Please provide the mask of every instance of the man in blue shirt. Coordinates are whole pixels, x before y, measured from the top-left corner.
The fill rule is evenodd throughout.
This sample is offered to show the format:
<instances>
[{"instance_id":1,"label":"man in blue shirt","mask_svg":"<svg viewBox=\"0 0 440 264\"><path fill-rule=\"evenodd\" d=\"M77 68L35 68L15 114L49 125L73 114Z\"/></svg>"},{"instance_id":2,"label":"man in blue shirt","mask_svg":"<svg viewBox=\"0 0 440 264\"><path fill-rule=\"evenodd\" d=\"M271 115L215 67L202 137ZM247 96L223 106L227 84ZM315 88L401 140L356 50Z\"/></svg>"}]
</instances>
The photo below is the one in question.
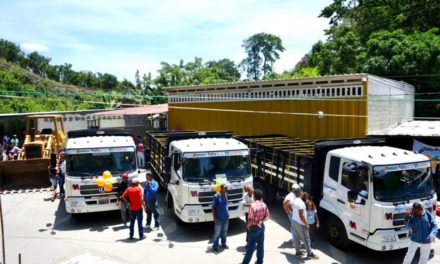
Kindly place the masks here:
<instances>
[{"instance_id":1,"label":"man in blue shirt","mask_svg":"<svg viewBox=\"0 0 440 264\"><path fill-rule=\"evenodd\" d=\"M409 213L408 226L412 234L407 253L404 259L403 264L411 264L417 249L420 247L420 257L419 264L424 264L428 263L431 246L431 242L435 242L435 237L436 239L438 228L434 217L429 211L424 211L421 203L417 202L413 204L413 208L410 214Z\"/></svg>"},{"instance_id":2,"label":"man in blue shirt","mask_svg":"<svg viewBox=\"0 0 440 264\"><path fill-rule=\"evenodd\" d=\"M157 197L157 193L159 188L159 186L158 182L153 179L152 174L151 172L147 172L146 177L147 177L147 181L144 186L144 197L145 209L147 216L147 220L146 227L149 228L151 223L152 218L152 214L153 214L155 222L154 230L155 229L159 229L160 223L160 215L158 209Z\"/></svg>"},{"instance_id":3,"label":"man in blue shirt","mask_svg":"<svg viewBox=\"0 0 440 264\"><path fill-rule=\"evenodd\" d=\"M226 243L227 231L228 231L229 217L228 203L227 194L228 189L227 187L227 183L222 183L221 186L220 192L216 193L213 198L212 209L213 219L215 224L214 231L213 240L212 238L213 244L212 250L215 254L219 253L219 240L221 236L221 247L225 249L229 249Z\"/></svg>"}]
</instances>

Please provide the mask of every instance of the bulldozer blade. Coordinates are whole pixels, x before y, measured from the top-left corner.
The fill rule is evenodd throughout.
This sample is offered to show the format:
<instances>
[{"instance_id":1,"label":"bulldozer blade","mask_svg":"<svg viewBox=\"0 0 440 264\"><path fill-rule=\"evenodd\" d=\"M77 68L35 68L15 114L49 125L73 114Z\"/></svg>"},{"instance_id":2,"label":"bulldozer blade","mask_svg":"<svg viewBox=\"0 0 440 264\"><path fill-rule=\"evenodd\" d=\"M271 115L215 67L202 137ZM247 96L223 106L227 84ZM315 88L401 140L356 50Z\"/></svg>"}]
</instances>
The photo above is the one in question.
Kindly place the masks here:
<instances>
[{"instance_id":1,"label":"bulldozer blade","mask_svg":"<svg viewBox=\"0 0 440 264\"><path fill-rule=\"evenodd\" d=\"M50 159L32 159L30 160L24 160L4 161L0 162L0 186L1 190L14 190L28 188L35 188L48 187L50 184L48 177L48 167L50 163Z\"/></svg>"}]
</instances>

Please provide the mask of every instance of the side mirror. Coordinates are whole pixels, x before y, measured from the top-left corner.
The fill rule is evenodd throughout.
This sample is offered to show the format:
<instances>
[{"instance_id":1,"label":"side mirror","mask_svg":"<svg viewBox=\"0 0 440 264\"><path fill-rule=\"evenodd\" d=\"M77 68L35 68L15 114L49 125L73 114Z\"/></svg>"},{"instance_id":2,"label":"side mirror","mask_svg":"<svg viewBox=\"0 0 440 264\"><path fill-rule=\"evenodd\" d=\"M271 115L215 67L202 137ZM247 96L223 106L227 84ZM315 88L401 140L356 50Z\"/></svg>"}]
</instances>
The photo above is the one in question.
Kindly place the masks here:
<instances>
[{"instance_id":1,"label":"side mirror","mask_svg":"<svg viewBox=\"0 0 440 264\"><path fill-rule=\"evenodd\" d=\"M179 182L181 181L177 180L171 183L174 185L178 185L181 183Z\"/></svg>"},{"instance_id":2,"label":"side mirror","mask_svg":"<svg viewBox=\"0 0 440 264\"><path fill-rule=\"evenodd\" d=\"M171 157L167 157L169 156L165 157L164 162L163 173L165 178L168 179L169 179L169 178L171 174Z\"/></svg>"},{"instance_id":3,"label":"side mirror","mask_svg":"<svg viewBox=\"0 0 440 264\"><path fill-rule=\"evenodd\" d=\"M356 191L348 191L347 194L347 198L349 202L355 202L358 198L358 192Z\"/></svg>"}]
</instances>

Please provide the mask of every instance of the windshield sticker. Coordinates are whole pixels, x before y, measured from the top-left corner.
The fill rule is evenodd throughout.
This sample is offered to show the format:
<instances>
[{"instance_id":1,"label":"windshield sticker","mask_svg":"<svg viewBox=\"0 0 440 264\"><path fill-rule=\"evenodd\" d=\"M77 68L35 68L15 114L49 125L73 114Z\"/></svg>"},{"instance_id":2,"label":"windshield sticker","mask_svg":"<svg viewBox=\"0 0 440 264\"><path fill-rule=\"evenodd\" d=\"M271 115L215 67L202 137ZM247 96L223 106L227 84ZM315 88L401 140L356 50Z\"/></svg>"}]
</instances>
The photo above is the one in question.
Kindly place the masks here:
<instances>
[{"instance_id":1,"label":"windshield sticker","mask_svg":"<svg viewBox=\"0 0 440 264\"><path fill-rule=\"evenodd\" d=\"M429 161L425 161L427 162L411 163L407 164L403 164L384 166L378 166L374 168L377 170L382 170L386 172L400 171L407 170L419 169L423 168L427 168L431 167L431 165Z\"/></svg>"},{"instance_id":2,"label":"windshield sticker","mask_svg":"<svg viewBox=\"0 0 440 264\"><path fill-rule=\"evenodd\" d=\"M67 155L81 154L102 153L124 152L134 152L134 148L132 147L121 147L117 148L103 148L83 149L71 149L66 151Z\"/></svg>"},{"instance_id":3,"label":"windshield sticker","mask_svg":"<svg viewBox=\"0 0 440 264\"><path fill-rule=\"evenodd\" d=\"M209 152L203 152L189 153L185 153L184 156L186 158L195 158L214 157L234 156L245 156L249 155L249 152L246 150L241 150L239 151L229 151Z\"/></svg>"}]
</instances>

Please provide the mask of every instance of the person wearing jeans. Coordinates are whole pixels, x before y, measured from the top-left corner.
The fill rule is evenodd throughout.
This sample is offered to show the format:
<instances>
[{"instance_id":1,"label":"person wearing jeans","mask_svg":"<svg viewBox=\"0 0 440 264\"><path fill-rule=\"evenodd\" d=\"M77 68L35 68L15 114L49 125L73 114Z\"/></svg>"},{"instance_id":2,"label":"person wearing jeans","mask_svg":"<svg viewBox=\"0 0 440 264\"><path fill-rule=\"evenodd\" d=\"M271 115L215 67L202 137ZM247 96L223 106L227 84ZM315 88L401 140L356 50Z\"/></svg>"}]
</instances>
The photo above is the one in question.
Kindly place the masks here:
<instances>
[{"instance_id":1,"label":"person wearing jeans","mask_svg":"<svg viewBox=\"0 0 440 264\"><path fill-rule=\"evenodd\" d=\"M219 253L219 240L221 237L221 244L222 248L227 249L229 248L226 243L228 227L229 223L229 215L227 193L228 189L226 183L222 183L221 187L220 192L216 193L213 198L212 209L213 218L215 226L214 225L213 245L212 250L215 254Z\"/></svg>"},{"instance_id":2,"label":"person wearing jeans","mask_svg":"<svg viewBox=\"0 0 440 264\"><path fill-rule=\"evenodd\" d=\"M266 205L262 200L263 195L262 191L258 189L254 191L254 196L255 202L251 206L249 210L247 229L249 230L248 243L247 249L242 264L249 264L256 247L257 250L257 264L262 264L264 255L264 247L265 229L264 222L268 220L270 216L269 210Z\"/></svg>"},{"instance_id":3,"label":"person wearing jeans","mask_svg":"<svg viewBox=\"0 0 440 264\"><path fill-rule=\"evenodd\" d=\"M434 216L431 215L430 212L424 211L422 204L417 202L413 204L412 211L407 215L409 218L407 224L410 230L410 233L412 233L407 253L404 259L403 264L411 264L417 250L420 246L420 255L419 264L425 264L428 262L431 248L431 243L434 242L438 231L438 227Z\"/></svg>"},{"instance_id":4,"label":"person wearing jeans","mask_svg":"<svg viewBox=\"0 0 440 264\"><path fill-rule=\"evenodd\" d=\"M129 177L128 173L122 173L121 176L122 179L118 187L117 200L117 205L120 207L121 219L124 225L125 226L126 226L129 219L130 219L129 214L129 204L127 203L123 200L121 202L122 195L128 187L128 177Z\"/></svg>"},{"instance_id":5,"label":"person wearing jeans","mask_svg":"<svg viewBox=\"0 0 440 264\"><path fill-rule=\"evenodd\" d=\"M296 183L294 183L291 188L291 190L287 196L285 198L283 202L283 208L285 211L288 217L291 224L290 226L290 230L292 235L292 239L293 243L295 243L294 241L298 240L299 239L296 235L296 232L294 232L294 224L292 218L292 204L294 200L296 197L294 193L296 189L300 189L300 186Z\"/></svg>"},{"instance_id":6,"label":"person wearing jeans","mask_svg":"<svg viewBox=\"0 0 440 264\"><path fill-rule=\"evenodd\" d=\"M309 234L308 230L309 226L306 219L306 205L302 199L304 194L301 189L296 189L295 194L296 198L293 200L292 207L292 221L294 226L293 231L296 234L292 235L297 238L299 238L294 240L296 256L302 256L304 252L301 252L301 240L304 245L307 252L307 257L312 258L317 258L311 248L311 243Z\"/></svg>"},{"instance_id":7,"label":"person wearing jeans","mask_svg":"<svg viewBox=\"0 0 440 264\"><path fill-rule=\"evenodd\" d=\"M147 181L144 186L144 198L145 206L147 217L147 221L146 226L149 227L151 223L152 218L152 214L154 216L155 224L154 229L158 229L160 225L160 215L158 209L157 197L157 193L159 188L159 186L158 182L153 179L151 172L147 172Z\"/></svg>"},{"instance_id":8,"label":"person wearing jeans","mask_svg":"<svg viewBox=\"0 0 440 264\"><path fill-rule=\"evenodd\" d=\"M143 199L142 190L139 186L139 180L136 178L132 180L132 185L126 190L122 196L123 201L130 204L130 231L129 235L130 235L129 239L132 240L134 235L134 225L137 218L138 224L139 238L142 239L144 238L142 222L143 218ZM129 198L129 200L126 199Z\"/></svg>"}]
</instances>

